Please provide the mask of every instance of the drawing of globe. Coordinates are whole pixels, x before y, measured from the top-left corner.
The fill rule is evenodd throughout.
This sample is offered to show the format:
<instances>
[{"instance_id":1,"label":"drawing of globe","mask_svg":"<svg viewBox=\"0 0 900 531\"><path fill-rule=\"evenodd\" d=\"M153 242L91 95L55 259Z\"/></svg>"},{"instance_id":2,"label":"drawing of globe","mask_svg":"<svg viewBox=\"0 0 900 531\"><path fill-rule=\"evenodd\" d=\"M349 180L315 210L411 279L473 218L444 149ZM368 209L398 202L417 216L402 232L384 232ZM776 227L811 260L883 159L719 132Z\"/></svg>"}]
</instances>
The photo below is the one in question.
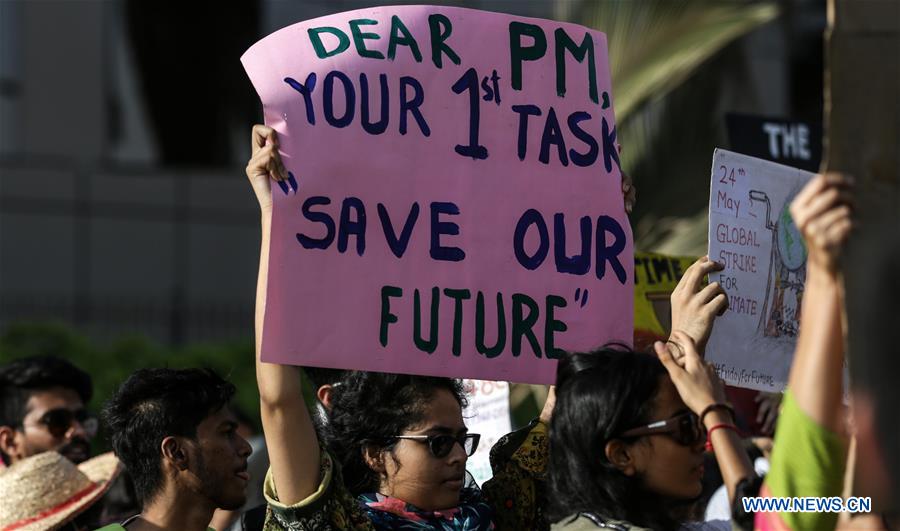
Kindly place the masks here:
<instances>
[{"instance_id":1,"label":"drawing of globe","mask_svg":"<svg viewBox=\"0 0 900 531\"><path fill-rule=\"evenodd\" d=\"M802 237L794 223L788 209L788 204L785 204L778 221L777 228L777 241L778 251L782 261L786 268L790 270L797 270L805 264L807 253Z\"/></svg>"}]
</instances>

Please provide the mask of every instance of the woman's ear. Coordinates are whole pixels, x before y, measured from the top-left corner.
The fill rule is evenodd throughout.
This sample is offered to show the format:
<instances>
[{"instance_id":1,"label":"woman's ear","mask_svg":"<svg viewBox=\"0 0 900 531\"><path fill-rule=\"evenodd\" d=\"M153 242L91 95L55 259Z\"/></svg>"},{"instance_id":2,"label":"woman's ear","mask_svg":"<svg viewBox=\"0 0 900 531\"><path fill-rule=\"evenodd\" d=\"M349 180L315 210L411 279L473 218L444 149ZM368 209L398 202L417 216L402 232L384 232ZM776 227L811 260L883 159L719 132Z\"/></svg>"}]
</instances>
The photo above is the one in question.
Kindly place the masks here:
<instances>
[{"instance_id":1,"label":"woman's ear","mask_svg":"<svg viewBox=\"0 0 900 531\"><path fill-rule=\"evenodd\" d=\"M634 476L637 472L636 456L632 446L620 440L615 439L606 443L604 450L607 460L614 466L627 476Z\"/></svg>"},{"instance_id":2,"label":"woman's ear","mask_svg":"<svg viewBox=\"0 0 900 531\"><path fill-rule=\"evenodd\" d=\"M323 405L326 411L330 412L332 406L331 399L333 388L333 384L326 384L319 387L316 391L316 397L319 402Z\"/></svg>"}]
</instances>

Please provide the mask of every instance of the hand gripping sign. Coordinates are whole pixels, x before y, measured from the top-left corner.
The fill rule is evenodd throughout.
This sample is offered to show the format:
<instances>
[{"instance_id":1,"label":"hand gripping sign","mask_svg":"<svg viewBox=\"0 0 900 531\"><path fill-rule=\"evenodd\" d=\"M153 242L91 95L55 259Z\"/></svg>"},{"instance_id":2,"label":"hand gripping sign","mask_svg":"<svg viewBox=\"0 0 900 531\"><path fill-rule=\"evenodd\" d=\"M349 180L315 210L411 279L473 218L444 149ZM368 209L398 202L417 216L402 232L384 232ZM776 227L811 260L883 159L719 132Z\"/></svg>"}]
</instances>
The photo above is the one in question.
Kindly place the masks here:
<instances>
[{"instance_id":1,"label":"hand gripping sign","mask_svg":"<svg viewBox=\"0 0 900 531\"><path fill-rule=\"evenodd\" d=\"M633 318L633 239L623 205L605 34L575 25L450 7L408 6L366 9L314 19L281 29L252 46L241 59L263 103L266 123L279 133L281 154L291 177L275 189L268 293L262 345L262 360L281 363L550 384L561 350L590 349L612 340L630 344Z\"/></svg>"}]
</instances>

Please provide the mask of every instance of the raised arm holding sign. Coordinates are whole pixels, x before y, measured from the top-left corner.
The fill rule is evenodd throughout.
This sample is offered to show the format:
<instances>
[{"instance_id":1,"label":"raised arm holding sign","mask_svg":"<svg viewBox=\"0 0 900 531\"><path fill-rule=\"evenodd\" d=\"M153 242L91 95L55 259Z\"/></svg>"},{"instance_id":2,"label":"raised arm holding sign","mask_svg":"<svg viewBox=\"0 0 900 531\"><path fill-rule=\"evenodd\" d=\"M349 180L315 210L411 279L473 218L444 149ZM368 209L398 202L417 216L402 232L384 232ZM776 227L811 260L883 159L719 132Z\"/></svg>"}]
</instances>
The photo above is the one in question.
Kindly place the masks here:
<instances>
[{"instance_id":1,"label":"raised arm holding sign","mask_svg":"<svg viewBox=\"0 0 900 531\"><path fill-rule=\"evenodd\" d=\"M844 301L840 261L854 225L852 218L853 194L851 177L836 173L825 173L810 180L791 202L789 209L808 250L806 290L802 302L803 321L790 371L784 403L776 432L769 473L761 490L761 495L777 497L811 496L836 497L841 495L847 454L846 411L841 396L844 373L844 327L842 320ZM754 529L833 529L839 520L836 512L756 513Z\"/></svg>"},{"instance_id":2,"label":"raised arm holding sign","mask_svg":"<svg viewBox=\"0 0 900 531\"><path fill-rule=\"evenodd\" d=\"M252 131L252 156L246 171L261 209L261 243L255 314L256 369L263 425L266 432L267 449L272 469L279 471L280 480L276 483L280 498L287 503L301 500L314 491L319 482L318 468L320 459L318 442L308 410L302 398L299 374L293 367L264 363L260 359L262 335L267 303L268 269L272 212L272 181L284 182L285 173L277 151L278 145L277 136L272 129L257 124ZM277 430L277 436L269 435Z\"/></svg>"},{"instance_id":3,"label":"raised arm holding sign","mask_svg":"<svg viewBox=\"0 0 900 531\"><path fill-rule=\"evenodd\" d=\"M246 170L261 206L263 232L257 302L257 369L263 419L272 466L266 485L271 526L385 527L385 519L464 519L472 529L488 529L496 502L461 484L466 459L476 448L479 436L468 433L460 413L464 400L450 378L357 373L335 392L330 445L323 451L305 409L294 364L444 376L468 376L530 382L552 382L556 358L567 348L590 348L612 339L631 342L632 242L621 194L633 202L634 192L619 171L604 35L577 26L457 9L418 6L367 10L328 17L285 28L255 45L242 59L264 103L267 125L254 128L254 154Z\"/></svg>"}]
</instances>

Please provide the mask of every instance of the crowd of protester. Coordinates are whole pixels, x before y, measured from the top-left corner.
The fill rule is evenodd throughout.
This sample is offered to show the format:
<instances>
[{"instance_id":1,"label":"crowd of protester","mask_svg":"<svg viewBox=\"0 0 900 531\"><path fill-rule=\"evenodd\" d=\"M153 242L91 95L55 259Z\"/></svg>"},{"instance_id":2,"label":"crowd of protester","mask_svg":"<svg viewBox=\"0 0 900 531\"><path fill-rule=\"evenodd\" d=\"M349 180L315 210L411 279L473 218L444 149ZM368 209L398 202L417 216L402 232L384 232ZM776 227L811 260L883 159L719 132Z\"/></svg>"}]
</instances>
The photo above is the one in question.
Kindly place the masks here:
<instances>
[{"instance_id":1,"label":"crowd of protester","mask_svg":"<svg viewBox=\"0 0 900 531\"><path fill-rule=\"evenodd\" d=\"M808 248L807 279L801 307L803 322L784 396L764 396L759 419L747 419L729 403L724 386L703 352L717 317L728 309L724 289L704 278L722 267L704 256L687 270L672 295L672 335L645 353L611 343L591 352L569 352L558 363L556 378L539 418L500 439L491 450L492 479L479 486L466 471L467 458L478 448L480 435L468 432L463 414L468 398L458 379L316 368L307 369L263 362L258 358L266 302L273 182L286 178L273 129L255 126L247 175L261 209L262 236L256 306L257 380L264 437L254 433L247 418L230 403L236 387L209 369L148 368L133 373L104 405L99 418L85 408L92 396L91 376L61 358L49 357L17 359L0 367L0 529L230 530L385 529L498 530L857 529L900 529L900 423L893 406L900 402L892 332L900 328L900 240L888 235L866 256L869 262L859 293L845 295L842 260L853 225L853 180L840 174L817 175L794 199L790 212ZM853 516L831 512L751 512L741 501L748 497L812 497L870 496L873 512ZM852 323L850 358L845 357L847 297L857 302L866 322ZM113 451L93 457L89 453L101 419ZM740 428L756 421L774 433L774 440L750 438ZM633 201L633 185L623 183L625 201ZM849 363L850 386L842 378Z\"/></svg>"}]
</instances>

